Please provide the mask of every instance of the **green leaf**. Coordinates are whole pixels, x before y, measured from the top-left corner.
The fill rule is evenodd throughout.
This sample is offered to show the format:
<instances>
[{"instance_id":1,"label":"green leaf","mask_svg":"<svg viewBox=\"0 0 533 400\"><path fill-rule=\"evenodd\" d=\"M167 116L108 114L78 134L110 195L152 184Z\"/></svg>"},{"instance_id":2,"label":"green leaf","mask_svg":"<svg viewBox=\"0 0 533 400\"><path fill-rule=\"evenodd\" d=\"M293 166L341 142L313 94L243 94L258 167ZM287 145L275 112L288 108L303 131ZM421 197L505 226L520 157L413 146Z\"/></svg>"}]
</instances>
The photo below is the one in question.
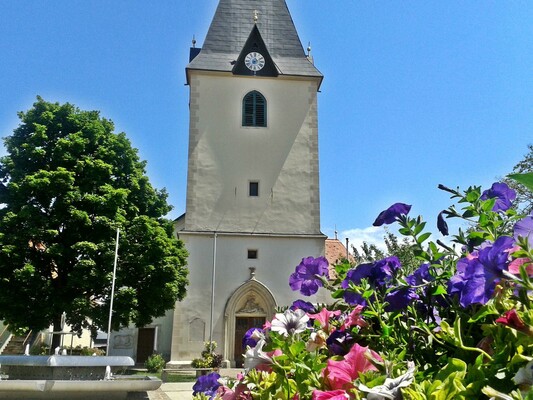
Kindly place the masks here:
<instances>
[{"instance_id":1,"label":"green leaf","mask_svg":"<svg viewBox=\"0 0 533 400\"><path fill-rule=\"evenodd\" d=\"M401 234L405 236L406 236L410 235L410 231L409 228L401 228L397 231Z\"/></svg>"},{"instance_id":2,"label":"green leaf","mask_svg":"<svg viewBox=\"0 0 533 400\"><path fill-rule=\"evenodd\" d=\"M525 186L528 190L533 192L533 173L529 172L531 173L513 174L508 175L508 177Z\"/></svg>"},{"instance_id":3,"label":"green leaf","mask_svg":"<svg viewBox=\"0 0 533 400\"><path fill-rule=\"evenodd\" d=\"M305 348L306 344L302 341L298 341L294 343L293 343L289 348L290 353L295 357L299 354L305 350Z\"/></svg>"},{"instance_id":4,"label":"green leaf","mask_svg":"<svg viewBox=\"0 0 533 400\"><path fill-rule=\"evenodd\" d=\"M461 391L466 390L462 382L466 374L467 368L467 364L460 359L452 358L444 368L440 370L435 379L442 381L437 390L431 393L430 400L449 400L461 398L458 395Z\"/></svg>"},{"instance_id":5,"label":"green leaf","mask_svg":"<svg viewBox=\"0 0 533 400\"><path fill-rule=\"evenodd\" d=\"M415 227L414 231L414 235L418 235L424 229L426 225L426 222L422 222L418 224Z\"/></svg>"},{"instance_id":6,"label":"green leaf","mask_svg":"<svg viewBox=\"0 0 533 400\"><path fill-rule=\"evenodd\" d=\"M498 315L500 314L496 308L493 303L488 303L482 307L477 313L470 318L468 322L471 323L476 322L485 317L489 315Z\"/></svg>"},{"instance_id":7,"label":"green leaf","mask_svg":"<svg viewBox=\"0 0 533 400\"><path fill-rule=\"evenodd\" d=\"M466 201L472 203L473 203L479 198L480 194L477 190L471 190L473 191L469 191L466 195Z\"/></svg>"},{"instance_id":8,"label":"green leaf","mask_svg":"<svg viewBox=\"0 0 533 400\"><path fill-rule=\"evenodd\" d=\"M439 285L432 294L432 295L436 296L437 295L442 295L447 293L447 292L446 288L441 285Z\"/></svg>"},{"instance_id":9,"label":"green leaf","mask_svg":"<svg viewBox=\"0 0 533 400\"><path fill-rule=\"evenodd\" d=\"M481 203L481 208L483 212L490 212L493 208L496 201L496 198L491 198L486 200Z\"/></svg>"},{"instance_id":10,"label":"green leaf","mask_svg":"<svg viewBox=\"0 0 533 400\"><path fill-rule=\"evenodd\" d=\"M427 232L421 235L417 238L417 243L421 244L431 236L431 232Z\"/></svg>"}]
</instances>

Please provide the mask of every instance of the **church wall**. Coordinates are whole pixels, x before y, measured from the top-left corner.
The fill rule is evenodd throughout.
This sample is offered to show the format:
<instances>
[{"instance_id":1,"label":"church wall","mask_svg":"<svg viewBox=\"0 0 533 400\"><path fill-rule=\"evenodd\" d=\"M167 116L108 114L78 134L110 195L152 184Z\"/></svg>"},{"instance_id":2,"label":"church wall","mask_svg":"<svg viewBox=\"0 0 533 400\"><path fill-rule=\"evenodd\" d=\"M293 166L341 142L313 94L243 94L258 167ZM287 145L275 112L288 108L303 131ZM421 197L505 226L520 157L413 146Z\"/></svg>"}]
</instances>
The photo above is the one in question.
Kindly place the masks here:
<instances>
[{"instance_id":1,"label":"church wall","mask_svg":"<svg viewBox=\"0 0 533 400\"><path fill-rule=\"evenodd\" d=\"M154 352L162 355L166 360L170 360L171 354L171 349L172 331L174 310L168 310L164 316L154 319L150 324L145 326L145 328L154 328L156 332L154 347ZM113 331L111 335L109 354L113 356L128 356L137 361L138 329L132 325L117 331Z\"/></svg>"},{"instance_id":2,"label":"church wall","mask_svg":"<svg viewBox=\"0 0 533 400\"><path fill-rule=\"evenodd\" d=\"M273 233L320 234L318 172L317 112L316 108L317 80L234 76L230 75L212 75L201 73L191 73L190 92L190 138L188 176L186 230ZM259 91L267 100L267 127L242 127L242 98L253 89ZM249 197L248 192L249 181L259 181L259 197Z\"/></svg>"},{"instance_id":3,"label":"church wall","mask_svg":"<svg viewBox=\"0 0 533 400\"><path fill-rule=\"evenodd\" d=\"M219 345L217 351L229 359L234 350L225 348L225 343L229 341L226 335L227 319L224 314L231 295L251 278L251 267L255 268L255 279L267 288L272 294L278 306L289 305L295 300L302 297L296 292L292 292L288 284L289 277L303 257L323 255L324 251L324 237L309 238L295 237L268 237L252 235L231 235L217 234L216 279L213 338ZM190 360L198 357L203 348L203 342L209 340L211 301L211 281L213 266L213 236L181 233L180 237L185 243L189 253L190 284L185 301L177 303L174 318L174 333L172 347L172 360ZM247 256L247 249L255 249L259 258L250 260ZM264 310L268 319L272 317L274 310ZM309 301L325 301L311 297Z\"/></svg>"}]
</instances>

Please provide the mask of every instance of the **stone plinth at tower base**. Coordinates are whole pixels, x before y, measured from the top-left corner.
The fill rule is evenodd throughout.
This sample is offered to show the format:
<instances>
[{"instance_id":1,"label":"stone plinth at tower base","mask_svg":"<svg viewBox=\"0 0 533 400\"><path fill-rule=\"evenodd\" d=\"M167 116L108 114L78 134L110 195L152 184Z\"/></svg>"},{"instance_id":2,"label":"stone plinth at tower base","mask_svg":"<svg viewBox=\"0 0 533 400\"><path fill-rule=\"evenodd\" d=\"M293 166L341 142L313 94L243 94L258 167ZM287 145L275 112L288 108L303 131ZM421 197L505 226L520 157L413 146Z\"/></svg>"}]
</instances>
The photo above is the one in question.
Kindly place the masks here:
<instances>
[{"instance_id":1,"label":"stone plinth at tower base","mask_svg":"<svg viewBox=\"0 0 533 400\"><path fill-rule=\"evenodd\" d=\"M113 377L111 370L123 369L134 365L133 360L129 357L56 356L0 356L0 399L57 399L102 400L127 399L129 395L136 393L144 393L148 391L157 390L161 385L161 380L151 377L118 375Z\"/></svg>"}]
</instances>

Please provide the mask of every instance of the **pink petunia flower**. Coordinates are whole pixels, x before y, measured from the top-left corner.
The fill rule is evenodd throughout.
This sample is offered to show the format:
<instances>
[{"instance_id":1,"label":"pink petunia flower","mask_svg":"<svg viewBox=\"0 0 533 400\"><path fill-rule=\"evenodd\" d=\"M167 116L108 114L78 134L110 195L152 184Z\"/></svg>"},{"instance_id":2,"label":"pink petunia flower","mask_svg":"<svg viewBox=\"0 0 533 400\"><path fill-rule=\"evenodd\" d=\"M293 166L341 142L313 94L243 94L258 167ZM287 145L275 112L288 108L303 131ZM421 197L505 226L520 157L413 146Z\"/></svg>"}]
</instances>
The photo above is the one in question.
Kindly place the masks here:
<instances>
[{"instance_id":1,"label":"pink petunia flower","mask_svg":"<svg viewBox=\"0 0 533 400\"><path fill-rule=\"evenodd\" d=\"M377 368L372 364L371 359L382 361L381 357L375 352L371 350L367 347L363 347L356 343L341 361L328 360L327 365L323 372L324 380L327 387L332 390L339 390L337 389L348 390L355 387L353 383L358 377L360 373L371 370L377 371Z\"/></svg>"},{"instance_id":2,"label":"pink petunia flower","mask_svg":"<svg viewBox=\"0 0 533 400\"><path fill-rule=\"evenodd\" d=\"M495 320L496 323L500 323L523 333L530 336L533 336L533 328L525 324L518 314L515 309L511 309L503 314L503 315Z\"/></svg>"},{"instance_id":3,"label":"pink petunia flower","mask_svg":"<svg viewBox=\"0 0 533 400\"><path fill-rule=\"evenodd\" d=\"M312 400L344 400L349 399L349 395L344 390L340 390L326 391L315 390L312 394Z\"/></svg>"},{"instance_id":4,"label":"pink petunia flower","mask_svg":"<svg viewBox=\"0 0 533 400\"><path fill-rule=\"evenodd\" d=\"M229 388L225 386L220 386L217 390L216 394L220 399L225 400L235 400L237 399L236 394L234 391Z\"/></svg>"},{"instance_id":5,"label":"pink petunia flower","mask_svg":"<svg viewBox=\"0 0 533 400\"><path fill-rule=\"evenodd\" d=\"M526 271L529 276L533 276L533 263L531 259L527 258L518 258L513 260L509 263L508 270L509 272L513 274L518 275L520 274L520 267L525 264L527 264L526 267Z\"/></svg>"},{"instance_id":6,"label":"pink petunia flower","mask_svg":"<svg viewBox=\"0 0 533 400\"><path fill-rule=\"evenodd\" d=\"M364 307L361 305L357 305L351 312L346 319L342 327L344 329L348 329L353 326L365 327L368 324L363 319L361 316L361 313Z\"/></svg>"},{"instance_id":7,"label":"pink petunia flower","mask_svg":"<svg viewBox=\"0 0 533 400\"><path fill-rule=\"evenodd\" d=\"M325 332L329 332L329 319L336 316L339 316L341 312L339 310L331 311L328 310L324 307L319 313L315 314L308 314L308 316L312 319L318 320L321 326L321 327Z\"/></svg>"}]
</instances>

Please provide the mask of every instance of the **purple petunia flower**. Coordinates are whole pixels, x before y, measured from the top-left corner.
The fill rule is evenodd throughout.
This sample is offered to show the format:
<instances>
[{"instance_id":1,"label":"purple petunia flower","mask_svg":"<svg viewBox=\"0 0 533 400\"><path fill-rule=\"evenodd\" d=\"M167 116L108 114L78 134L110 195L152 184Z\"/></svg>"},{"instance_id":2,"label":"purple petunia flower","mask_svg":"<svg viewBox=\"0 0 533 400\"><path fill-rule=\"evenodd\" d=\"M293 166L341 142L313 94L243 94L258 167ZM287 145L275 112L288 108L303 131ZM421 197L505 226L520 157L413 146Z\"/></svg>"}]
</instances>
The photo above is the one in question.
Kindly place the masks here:
<instances>
[{"instance_id":1,"label":"purple petunia flower","mask_svg":"<svg viewBox=\"0 0 533 400\"><path fill-rule=\"evenodd\" d=\"M485 267L490 270L498 273L507 268L509 261L509 251L514 245L514 239L507 236L501 236L492 245L479 250L478 258Z\"/></svg>"},{"instance_id":2,"label":"purple petunia flower","mask_svg":"<svg viewBox=\"0 0 533 400\"><path fill-rule=\"evenodd\" d=\"M512 204L512 202L516 197L516 192L512 189L510 189L506 183L497 182L492 185L490 189L484 191L479 199L486 200L496 198L496 201L492 209L492 210L496 212L503 211L503 212L510 208Z\"/></svg>"},{"instance_id":3,"label":"purple petunia flower","mask_svg":"<svg viewBox=\"0 0 533 400\"><path fill-rule=\"evenodd\" d=\"M405 278L407 283L412 286L417 286L434 280L433 276L429 273L429 263L424 263L416 270L410 275Z\"/></svg>"},{"instance_id":4,"label":"purple petunia flower","mask_svg":"<svg viewBox=\"0 0 533 400\"><path fill-rule=\"evenodd\" d=\"M313 312L315 310L315 306L311 303L300 299L293 302L290 308L292 310L300 309L306 312L307 313Z\"/></svg>"},{"instance_id":5,"label":"purple petunia flower","mask_svg":"<svg viewBox=\"0 0 533 400\"><path fill-rule=\"evenodd\" d=\"M387 209L381 212L376 219L373 224L373 226L380 226L384 224L390 224L396 221L396 218L402 215L407 215L411 209L411 205L409 205L402 203L395 203Z\"/></svg>"},{"instance_id":6,"label":"purple petunia flower","mask_svg":"<svg viewBox=\"0 0 533 400\"><path fill-rule=\"evenodd\" d=\"M319 288L323 286L320 276L328 276L328 260L324 257L320 257L316 258L312 257L302 258L301 263L296 267L295 272L290 275L289 280L289 284L292 290L299 290L302 295L309 296L315 294Z\"/></svg>"},{"instance_id":7,"label":"purple petunia flower","mask_svg":"<svg viewBox=\"0 0 533 400\"><path fill-rule=\"evenodd\" d=\"M245 334L242 340L242 348L246 349L247 346L251 347L255 347L261 336L264 332L261 328L253 327L248 330Z\"/></svg>"},{"instance_id":8,"label":"purple petunia flower","mask_svg":"<svg viewBox=\"0 0 533 400\"><path fill-rule=\"evenodd\" d=\"M412 301L420 299L413 288L401 288L401 289L395 290L391 292L386 295L384 300L389 303L384 310L390 312L404 310Z\"/></svg>"},{"instance_id":9,"label":"purple petunia flower","mask_svg":"<svg viewBox=\"0 0 533 400\"><path fill-rule=\"evenodd\" d=\"M326 343L330 352L336 355L344 355L348 353L354 342L354 338L353 338L348 330L341 331L339 330L334 330L327 339Z\"/></svg>"},{"instance_id":10,"label":"purple petunia flower","mask_svg":"<svg viewBox=\"0 0 533 400\"><path fill-rule=\"evenodd\" d=\"M422 317L427 324L434 323L440 325L441 320L442 320L439 313L438 308L433 305L428 305L421 302L417 302L416 306L419 316ZM444 306L450 306L442 300L442 296L438 296L437 300L435 305L440 304Z\"/></svg>"},{"instance_id":11,"label":"purple petunia flower","mask_svg":"<svg viewBox=\"0 0 533 400\"><path fill-rule=\"evenodd\" d=\"M209 373L211 374L201 376L199 377L193 387L193 395L200 394L198 393L203 393L213 399L218 389L221 385L218 381L220 379L220 375L217 373Z\"/></svg>"},{"instance_id":12,"label":"purple petunia flower","mask_svg":"<svg viewBox=\"0 0 533 400\"><path fill-rule=\"evenodd\" d=\"M359 305L366 306L367 304L366 300L365 300L361 294L353 292L349 290L346 290L343 295L343 297L346 303L350 305Z\"/></svg>"},{"instance_id":13,"label":"purple petunia flower","mask_svg":"<svg viewBox=\"0 0 533 400\"><path fill-rule=\"evenodd\" d=\"M352 269L347 272L346 277L341 283L341 287L345 289L349 287L350 282L352 282L356 285L360 283L362 279L366 278L369 279L372 275L372 269L375 264L369 263L365 263L359 265Z\"/></svg>"},{"instance_id":14,"label":"purple petunia flower","mask_svg":"<svg viewBox=\"0 0 533 400\"><path fill-rule=\"evenodd\" d=\"M448 225L444 218L443 213L444 215L444 211L443 211L439 213L437 219L437 227L441 234L445 236L446 236L449 234Z\"/></svg>"},{"instance_id":15,"label":"purple petunia flower","mask_svg":"<svg viewBox=\"0 0 533 400\"><path fill-rule=\"evenodd\" d=\"M514 237L517 242L519 237L526 238L528 242L530 248L533 248L533 216L529 215L516 223L514 227Z\"/></svg>"},{"instance_id":16,"label":"purple petunia flower","mask_svg":"<svg viewBox=\"0 0 533 400\"><path fill-rule=\"evenodd\" d=\"M371 264L362 264L347 272L345 280L341 283L341 287L345 289L349 287L350 281L357 285L360 283L362 279L366 278L370 283L376 287L380 287L392 279L395 272L400 269L401 265L399 259L395 256L390 256Z\"/></svg>"},{"instance_id":17,"label":"purple petunia flower","mask_svg":"<svg viewBox=\"0 0 533 400\"><path fill-rule=\"evenodd\" d=\"M462 307L467 307L473 304L484 304L489 300L493 293L496 285L503 275L502 271L507 269L509 262L509 251L512 247L514 243L513 239L506 236L502 236L495 241L492 246L487 246L479 250L478 256L470 255L469 257L460 259L457 263L457 271L455 275L451 277L448 283L448 294L459 296L460 303Z\"/></svg>"}]
</instances>

